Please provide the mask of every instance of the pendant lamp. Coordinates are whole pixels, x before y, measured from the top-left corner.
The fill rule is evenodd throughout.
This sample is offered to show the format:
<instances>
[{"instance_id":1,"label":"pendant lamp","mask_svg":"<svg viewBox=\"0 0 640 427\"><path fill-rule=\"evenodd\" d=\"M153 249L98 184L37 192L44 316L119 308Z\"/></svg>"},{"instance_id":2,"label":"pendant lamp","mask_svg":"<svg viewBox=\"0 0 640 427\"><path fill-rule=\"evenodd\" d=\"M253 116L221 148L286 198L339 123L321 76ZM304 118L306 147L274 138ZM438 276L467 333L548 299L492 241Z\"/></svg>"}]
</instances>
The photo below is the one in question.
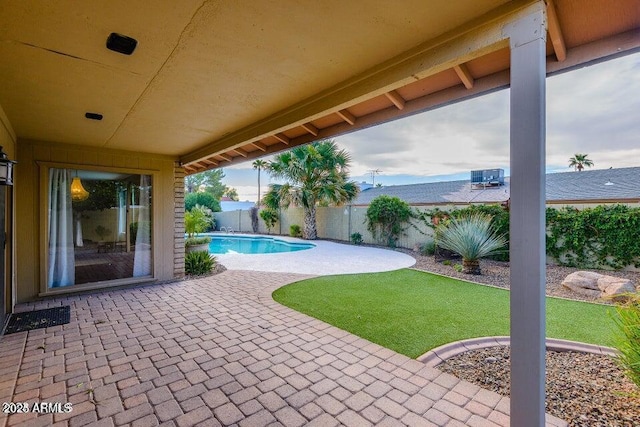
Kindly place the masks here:
<instances>
[{"instance_id":1,"label":"pendant lamp","mask_svg":"<svg viewBox=\"0 0 640 427\"><path fill-rule=\"evenodd\" d=\"M71 189L70 187L71 193L72 201L77 202L86 200L89 196L89 192L84 188L80 179L77 175L77 170L76 175L73 179L71 185Z\"/></svg>"}]
</instances>

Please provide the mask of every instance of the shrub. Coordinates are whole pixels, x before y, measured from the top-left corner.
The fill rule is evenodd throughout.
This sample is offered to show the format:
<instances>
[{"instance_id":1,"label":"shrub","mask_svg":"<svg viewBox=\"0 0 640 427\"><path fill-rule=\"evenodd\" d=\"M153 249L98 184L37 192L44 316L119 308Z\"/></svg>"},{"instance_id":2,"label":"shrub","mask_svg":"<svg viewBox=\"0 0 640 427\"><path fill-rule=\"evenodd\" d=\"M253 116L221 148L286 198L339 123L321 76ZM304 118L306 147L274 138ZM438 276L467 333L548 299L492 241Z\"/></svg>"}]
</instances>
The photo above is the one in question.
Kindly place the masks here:
<instances>
[{"instance_id":1,"label":"shrub","mask_svg":"<svg viewBox=\"0 0 640 427\"><path fill-rule=\"evenodd\" d=\"M377 238L391 247L395 247L397 241L404 229L403 225L413 216L413 212L407 203L397 197L391 197L386 195L382 195L375 198L368 207L366 214L366 218L368 230L372 233L373 237Z\"/></svg>"},{"instance_id":2,"label":"shrub","mask_svg":"<svg viewBox=\"0 0 640 427\"><path fill-rule=\"evenodd\" d=\"M487 215L479 213L476 213L466 216L455 217L446 223L438 225L436 232L438 246L455 252L462 256L463 260L463 272L467 274L481 274L479 263L480 258L485 257L503 249L506 244L506 240L504 236L496 234L491 227L491 218Z\"/></svg>"},{"instance_id":3,"label":"shrub","mask_svg":"<svg viewBox=\"0 0 640 427\"><path fill-rule=\"evenodd\" d=\"M189 237L193 237L194 235L208 230L214 223L214 221L211 212L208 208L198 205L189 211L185 212L185 231Z\"/></svg>"},{"instance_id":4,"label":"shrub","mask_svg":"<svg viewBox=\"0 0 640 427\"><path fill-rule=\"evenodd\" d=\"M616 316L614 316L614 320L618 328L618 335L616 338L616 347L619 352L618 360L628 378L640 388L640 293L636 293L628 296L627 302L616 307Z\"/></svg>"},{"instance_id":5,"label":"shrub","mask_svg":"<svg viewBox=\"0 0 640 427\"><path fill-rule=\"evenodd\" d=\"M194 193L189 193L185 195L185 211L190 211L197 205L203 206L208 208L213 212L217 212L221 211L220 202L211 193L205 192L198 192Z\"/></svg>"},{"instance_id":6,"label":"shrub","mask_svg":"<svg viewBox=\"0 0 640 427\"><path fill-rule=\"evenodd\" d=\"M289 229L289 233L291 237L298 237L302 236L302 231L300 226L296 224L292 224Z\"/></svg>"},{"instance_id":7,"label":"shrub","mask_svg":"<svg viewBox=\"0 0 640 427\"><path fill-rule=\"evenodd\" d=\"M607 268L620 269L630 265L640 268L640 209L621 205L612 205L578 210L574 208L565 208L559 210L548 208L546 214L547 225L546 244L547 254L553 257L559 264L582 268Z\"/></svg>"},{"instance_id":8,"label":"shrub","mask_svg":"<svg viewBox=\"0 0 640 427\"><path fill-rule=\"evenodd\" d=\"M453 267L455 271L461 273L459 272L463 272L463 266L460 264L454 264Z\"/></svg>"},{"instance_id":9,"label":"shrub","mask_svg":"<svg viewBox=\"0 0 640 427\"><path fill-rule=\"evenodd\" d=\"M272 209L265 209L261 211L260 212L260 216L263 220L264 221L268 231L270 233L272 228L273 228L278 221L279 217L278 212Z\"/></svg>"},{"instance_id":10,"label":"shrub","mask_svg":"<svg viewBox=\"0 0 640 427\"><path fill-rule=\"evenodd\" d=\"M445 259L442 263L443 265L450 266L452 265L452 261L447 259L446 261Z\"/></svg>"},{"instance_id":11,"label":"shrub","mask_svg":"<svg viewBox=\"0 0 640 427\"><path fill-rule=\"evenodd\" d=\"M206 244L210 243L212 239L208 236L204 236L200 237L188 237L185 241L185 247L198 246L196 245Z\"/></svg>"},{"instance_id":12,"label":"shrub","mask_svg":"<svg viewBox=\"0 0 640 427\"><path fill-rule=\"evenodd\" d=\"M420 253L424 256L430 256L435 254L436 250L436 244L434 240L428 241L430 242L425 243L420 246Z\"/></svg>"},{"instance_id":13,"label":"shrub","mask_svg":"<svg viewBox=\"0 0 640 427\"><path fill-rule=\"evenodd\" d=\"M362 235L358 232L354 232L356 233L352 233L350 237L352 243L356 245L360 245L363 243L363 239Z\"/></svg>"},{"instance_id":14,"label":"shrub","mask_svg":"<svg viewBox=\"0 0 640 427\"><path fill-rule=\"evenodd\" d=\"M207 251L196 251L185 254L185 273L189 275L202 275L211 273L215 264L215 258L210 255Z\"/></svg>"},{"instance_id":15,"label":"shrub","mask_svg":"<svg viewBox=\"0 0 640 427\"><path fill-rule=\"evenodd\" d=\"M509 211L498 205L471 205L461 209L449 211L444 211L437 208L422 212L416 211L414 215L428 227L434 229L440 224L445 223L451 218L464 217L478 213L487 215L491 217L491 226L495 233L499 235L503 235L507 241L505 250L489 256L489 258L501 261L509 261L509 220L510 216Z\"/></svg>"}]
</instances>

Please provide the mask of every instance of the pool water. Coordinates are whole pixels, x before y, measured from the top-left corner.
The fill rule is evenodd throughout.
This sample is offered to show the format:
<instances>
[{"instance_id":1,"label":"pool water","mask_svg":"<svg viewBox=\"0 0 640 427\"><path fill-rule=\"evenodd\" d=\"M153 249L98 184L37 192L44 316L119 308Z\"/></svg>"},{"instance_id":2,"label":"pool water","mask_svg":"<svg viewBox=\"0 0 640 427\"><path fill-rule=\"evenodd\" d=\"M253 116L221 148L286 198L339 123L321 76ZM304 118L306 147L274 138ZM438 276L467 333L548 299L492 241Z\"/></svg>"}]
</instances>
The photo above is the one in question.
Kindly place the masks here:
<instances>
[{"instance_id":1,"label":"pool water","mask_svg":"<svg viewBox=\"0 0 640 427\"><path fill-rule=\"evenodd\" d=\"M316 246L309 243L297 243L289 242L275 238L265 237L225 235L210 235L212 240L209 246L209 252L213 254L263 254L272 253L291 252L309 249Z\"/></svg>"}]
</instances>

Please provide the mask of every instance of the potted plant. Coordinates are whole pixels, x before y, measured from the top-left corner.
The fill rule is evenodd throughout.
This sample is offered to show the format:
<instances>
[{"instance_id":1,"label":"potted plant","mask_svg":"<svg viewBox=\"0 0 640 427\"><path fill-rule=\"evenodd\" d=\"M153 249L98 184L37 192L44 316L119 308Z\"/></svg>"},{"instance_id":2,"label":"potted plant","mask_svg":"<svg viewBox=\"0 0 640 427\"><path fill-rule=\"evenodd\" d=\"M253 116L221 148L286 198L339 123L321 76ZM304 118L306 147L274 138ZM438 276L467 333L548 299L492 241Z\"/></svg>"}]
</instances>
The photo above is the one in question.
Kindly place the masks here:
<instances>
[{"instance_id":1,"label":"potted plant","mask_svg":"<svg viewBox=\"0 0 640 427\"><path fill-rule=\"evenodd\" d=\"M185 251L188 253L198 251L208 251L209 244L211 241L211 237L207 236L197 236L197 234L206 231L211 226L213 221L208 208L197 205L190 211L185 212L185 232L187 233L187 237L185 241Z\"/></svg>"}]
</instances>

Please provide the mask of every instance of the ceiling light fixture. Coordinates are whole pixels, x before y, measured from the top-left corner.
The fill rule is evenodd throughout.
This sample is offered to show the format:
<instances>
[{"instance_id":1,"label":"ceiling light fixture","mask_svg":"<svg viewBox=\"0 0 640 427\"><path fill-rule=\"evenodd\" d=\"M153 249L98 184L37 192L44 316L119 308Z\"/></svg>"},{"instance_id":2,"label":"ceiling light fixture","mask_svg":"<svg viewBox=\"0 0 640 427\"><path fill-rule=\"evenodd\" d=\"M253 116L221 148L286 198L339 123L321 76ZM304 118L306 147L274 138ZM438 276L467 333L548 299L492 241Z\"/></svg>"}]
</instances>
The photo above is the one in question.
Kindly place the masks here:
<instances>
[{"instance_id":1,"label":"ceiling light fixture","mask_svg":"<svg viewBox=\"0 0 640 427\"><path fill-rule=\"evenodd\" d=\"M76 170L76 176L73 178L70 189L71 193L72 201L77 202L86 200L89 196L89 192L84 188Z\"/></svg>"},{"instance_id":2,"label":"ceiling light fixture","mask_svg":"<svg viewBox=\"0 0 640 427\"><path fill-rule=\"evenodd\" d=\"M131 55L135 49L137 45L137 40L127 36L121 34L115 33L111 33L108 37L106 43L106 47L111 50L125 55Z\"/></svg>"}]
</instances>

